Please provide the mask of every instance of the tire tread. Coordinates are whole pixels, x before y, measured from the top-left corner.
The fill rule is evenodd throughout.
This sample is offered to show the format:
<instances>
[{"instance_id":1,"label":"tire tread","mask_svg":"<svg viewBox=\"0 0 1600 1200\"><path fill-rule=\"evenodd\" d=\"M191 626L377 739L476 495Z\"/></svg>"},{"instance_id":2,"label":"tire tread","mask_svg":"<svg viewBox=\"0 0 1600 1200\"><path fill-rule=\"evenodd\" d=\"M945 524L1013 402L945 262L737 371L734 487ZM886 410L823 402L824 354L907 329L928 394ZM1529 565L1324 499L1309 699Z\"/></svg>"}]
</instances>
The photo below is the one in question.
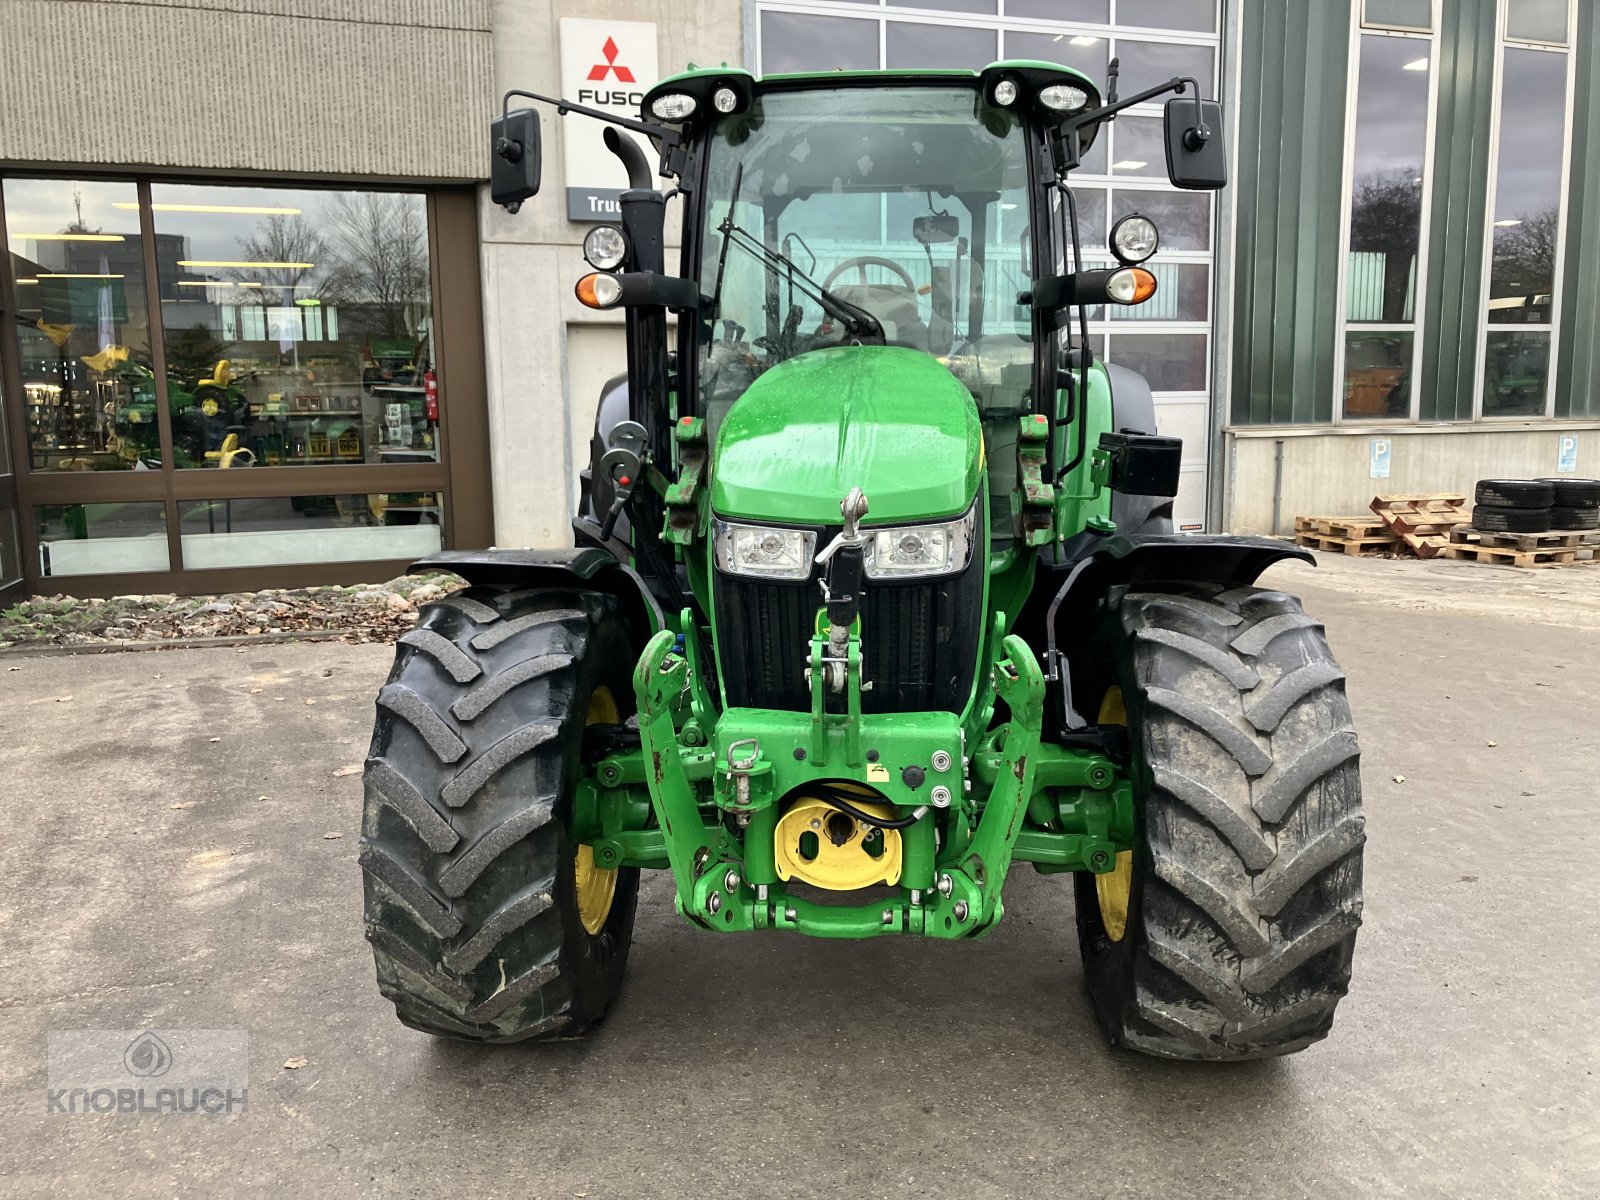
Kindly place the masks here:
<instances>
[{"instance_id":1,"label":"tire tread","mask_svg":"<svg viewBox=\"0 0 1600 1200\"><path fill-rule=\"evenodd\" d=\"M1321 623L1302 611L1294 597L1262 589L1198 584L1151 584L1112 597L1112 638L1125 659L1124 686L1138 769L1143 771L1143 855L1125 939L1112 944L1099 924L1092 877L1083 876L1078 893L1086 963L1097 1012L1112 1041L1146 1053L1182 1059L1248 1059L1294 1052L1326 1036L1338 1001L1347 991L1355 936L1361 921L1361 853L1366 831L1360 809L1359 754L1340 670L1327 647Z\"/></svg>"}]
</instances>

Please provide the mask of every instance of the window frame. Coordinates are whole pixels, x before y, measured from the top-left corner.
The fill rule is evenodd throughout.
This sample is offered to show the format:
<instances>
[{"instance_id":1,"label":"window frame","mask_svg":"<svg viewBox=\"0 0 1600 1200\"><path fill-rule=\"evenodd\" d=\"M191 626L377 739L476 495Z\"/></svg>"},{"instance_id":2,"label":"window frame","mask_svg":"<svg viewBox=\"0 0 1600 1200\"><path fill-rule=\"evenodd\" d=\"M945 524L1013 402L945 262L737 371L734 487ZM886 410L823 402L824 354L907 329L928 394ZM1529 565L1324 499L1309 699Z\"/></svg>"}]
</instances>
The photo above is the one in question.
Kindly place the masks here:
<instances>
[{"instance_id":1,"label":"window frame","mask_svg":"<svg viewBox=\"0 0 1600 1200\"><path fill-rule=\"evenodd\" d=\"M195 569L184 565L181 542L181 506L201 500L374 493L439 492L445 497L440 547L493 543L492 499L487 478L474 478L475 465L488 459L488 432L475 188L441 188L426 181L310 180L188 172L160 174L67 164L31 169L0 165L0 178L134 183L145 258L145 293L152 314L150 334L162 462L160 471L56 472L32 470L23 405L9 402L0 418L7 421L13 458L21 458L23 469L8 477L0 468L0 486L14 482L24 587L36 594L42 587L78 596L141 592L206 593L369 581L381 573L401 574L409 562L374 560ZM440 423L438 461L418 464L365 463L318 466L284 466L236 472L177 468L173 458L165 366L167 331L161 326L151 189L155 183L248 188L272 187L322 191L407 192L421 195L425 203L436 376L447 415ZM64 576L42 575L33 509L38 506L154 502L165 504L169 567L167 571ZM0 313L10 314L15 302L3 190L0 186ZM0 377L9 395L23 395L17 338L0 332Z\"/></svg>"},{"instance_id":2,"label":"window frame","mask_svg":"<svg viewBox=\"0 0 1600 1200\"><path fill-rule=\"evenodd\" d=\"M1369 25L1364 20L1364 2L1352 5L1346 104L1341 191L1340 226L1336 281L1338 316L1332 365L1333 389L1332 424L1361 426L1417 423L1420 412L1426 302L1434 179L1433 175L1439 95L1440 29L1442 0L1431 0L1432 31ZM1348 317L1350 276L1349 263L1354 201L1354 165L1357 128L1356 112L1360 90L1361 41L1366 36L1400 39L1428 45L1429 76L1423 160L1420 166L1422 181L1412 320L1408 322L1350 322ZM1412 385L1406 414L1389 417L1345 416L1347 343L1351 330L1370 332L1410 332L1413 338L1411 370Z\"/></svg>"},{"instance_id":3,"label":"window frame","mask_svg":"<svg viewBox=\"0 0 1600 1200\"><path fill-rule=\"evenodd\" d=\"M1566 250L1576 77L1578 73L1576 38L1577 4L1567 1L1568 28L1566 44L1509 38L1508 31L1510 0L1496 0L1496 33L1488 160L1489 177L1482 235L1481 283L1473 362L1474 375L1472 421L1497 425L1553 420L1555 413L1556 386L1559 376L1560 330L1565 297L1563 283ZM1497 326L1488 323L1496 209L1499 190L1499 158L1504 92L1505 51L1508 47L1564 56L1566 61L1561 166L1558 188L1556 260L1552 280L1553 299L1550 322ZM1487 371L1485 359L1490 332L1501 330L1550 333L1543 410L1525 414L1485 415L1483 408Z\"/></svg>"},{"instance_id":4,"label":"window frame","mask_svg":"<svg viewBox=\"0 0 1600 1200\"><path fill-rule=\"evenodd\" d=\"M1430 0L1430 28L1425 28L1367 19L1366 8L1369 0L1358 0L1354 7L1357 26L1369 32L1390 32L1416 36L1437 36L1440 25L1440 0Z\"/></svg>"}]
</instances>

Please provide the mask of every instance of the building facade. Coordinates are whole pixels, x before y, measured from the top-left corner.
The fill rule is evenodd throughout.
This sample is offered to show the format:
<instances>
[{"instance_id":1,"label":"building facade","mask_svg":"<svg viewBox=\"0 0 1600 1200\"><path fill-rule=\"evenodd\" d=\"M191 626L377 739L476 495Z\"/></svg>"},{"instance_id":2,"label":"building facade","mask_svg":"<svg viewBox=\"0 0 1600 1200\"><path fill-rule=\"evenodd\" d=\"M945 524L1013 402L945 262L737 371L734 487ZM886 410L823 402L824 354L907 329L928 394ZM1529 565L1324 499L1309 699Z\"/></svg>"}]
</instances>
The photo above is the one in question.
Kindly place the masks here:
<instances>
[{"instance_id":1,"label":"building facade","mask_svg":"<svg viewBox=\"0 0 1600 1200\"><path fill-rule=\"evenodd\" d=\"M627 110L652 81L692 62L741 64L759 73L840 68L979 67L998 58L1052 59L1102 78L1115 57L1123 95L1181 74L1227 105L1232 186L1218 194L1179 192L1165 181L1159 105L1123 114L1072 179L1090 257L1122 214L1151 215L1163 231L1157 299L1089 325L1096 351L1151 380L1161 429L1186 443L1176 520L1186 530L1281 531L1294 513L1359 511L1373 493L1464 489L1481 475L1595 474L1600 452L1600 281L1600 132L1595 5L1578 0L756 0L380 0L340 9L306 0L10 0L0 8L0 36L38 69L0 76L0 222L6 268L0 278L0 601L32 592L205 591L377 578L440 546L564 544L600 388L624 363L620 321L574 300L584 232L607 214L623 181L593 122L544 110L545 192L512 217L487 201L488 121L509 87Z\"/></svg>"}]
</instances>

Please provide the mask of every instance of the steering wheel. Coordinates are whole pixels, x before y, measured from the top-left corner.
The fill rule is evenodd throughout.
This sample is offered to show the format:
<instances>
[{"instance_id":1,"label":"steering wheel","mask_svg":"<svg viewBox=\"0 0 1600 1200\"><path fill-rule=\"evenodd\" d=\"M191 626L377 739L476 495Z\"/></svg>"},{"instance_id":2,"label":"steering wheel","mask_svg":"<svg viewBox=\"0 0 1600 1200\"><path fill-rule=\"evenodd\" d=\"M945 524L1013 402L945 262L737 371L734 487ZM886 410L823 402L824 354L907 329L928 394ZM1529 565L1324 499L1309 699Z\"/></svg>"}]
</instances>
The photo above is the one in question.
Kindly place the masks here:
<instances>
[{"instance_id":1,"label":"steering wheel","mask_svg":"<svg viewBox=\"0 0 1600 1200\"><path fill-rule=\"evenodd\" d=\"M830 289L838 277L853 266L857 270L859 283L867 286L866 267L877 266L889 270L900 278L908 290L915 294L917 290L916 282L901 265L892 260L880 256L862 255L846 259L829 272L822 284L823 289Z\"/></svg>"}]
</instances>

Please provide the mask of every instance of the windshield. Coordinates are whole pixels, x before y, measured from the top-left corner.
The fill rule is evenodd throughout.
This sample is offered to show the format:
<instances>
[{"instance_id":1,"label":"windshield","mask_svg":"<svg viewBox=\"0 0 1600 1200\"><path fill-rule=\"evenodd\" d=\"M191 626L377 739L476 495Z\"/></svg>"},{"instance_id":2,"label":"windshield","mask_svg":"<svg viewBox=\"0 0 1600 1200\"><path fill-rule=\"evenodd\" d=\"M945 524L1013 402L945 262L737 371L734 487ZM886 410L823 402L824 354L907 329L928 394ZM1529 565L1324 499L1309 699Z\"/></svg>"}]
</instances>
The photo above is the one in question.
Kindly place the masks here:
<instances>
[{"instance_id":1,"label":"windshield","mask_svg":"<svg viewBox=\"0 0 1600 1200\"><path fill-rule=\"evenodd\" d=\"M943 358L986 408L1022 408L1032 364L1029 311L1016 305L1017 293L1029 288L1026 142L1013 114L979 108L975 87L874 87L774 92L758 97L748 112L722 119L710 143L702 236L701 286L718 300L701 327L700 386L702 406L714 425L756 377L777 363L813 348L880 339L841 318L842 305L872 314L887 344L907 346Z\"/></svg>"}]
</instances>

